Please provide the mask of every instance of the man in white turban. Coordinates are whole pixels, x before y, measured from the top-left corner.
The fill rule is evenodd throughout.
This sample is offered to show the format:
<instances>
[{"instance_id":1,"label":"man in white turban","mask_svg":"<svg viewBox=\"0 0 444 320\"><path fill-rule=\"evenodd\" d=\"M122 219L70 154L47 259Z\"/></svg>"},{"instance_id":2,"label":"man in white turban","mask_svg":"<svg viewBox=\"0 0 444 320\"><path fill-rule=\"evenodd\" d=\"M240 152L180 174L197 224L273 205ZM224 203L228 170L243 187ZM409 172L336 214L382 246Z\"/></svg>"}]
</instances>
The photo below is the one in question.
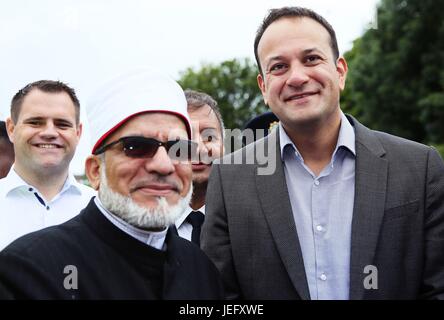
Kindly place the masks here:
<instances>
[{"instance_id":1,"label":"man in white turban","mask_svg":"<svg viewBox=\"0 0 444 320\"><path fill-rule=\"evenodd\" d=\"M184 93L176 82L158 73L144 71L117 78L103 88L88 111L91 134L94 144L92 154L86 161L85 170L92 187L98 190L98 194L78 216L64 224L27 235L14 242L0 253L0 294L7 298L44 299L218 299L222 297L221 282L217 270L198 247L168 231L174 222L189 202L192 192L192 180L191 158L197 146L191 141L191 127Z\"/></svg>"}]
</instances>

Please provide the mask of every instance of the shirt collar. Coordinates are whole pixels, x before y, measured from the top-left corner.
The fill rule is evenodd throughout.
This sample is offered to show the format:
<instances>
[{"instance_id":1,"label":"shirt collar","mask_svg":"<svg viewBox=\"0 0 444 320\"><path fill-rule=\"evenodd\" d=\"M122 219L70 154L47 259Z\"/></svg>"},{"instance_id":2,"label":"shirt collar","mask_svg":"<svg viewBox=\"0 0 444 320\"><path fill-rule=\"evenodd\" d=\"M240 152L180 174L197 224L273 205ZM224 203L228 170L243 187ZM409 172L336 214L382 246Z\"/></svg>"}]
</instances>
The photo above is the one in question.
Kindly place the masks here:
<instances>
[{"instance_id":1,"label":"shirt collar","mask_svg":"<svg viewBox=\"0 0 444 320\"><path fill-rule=\"evenodd\" d=\"M335 153L340 147L344 147L348 149L354 156L356 156L355 145L355 134L353 126L351 124L343 112L341 110L341 125L339 133L337 145L335 149Z\"/></svg>"},{"instance_id":2,"label":"shirt collar","mask_svg":"<svg viewBox=\"0 0 444 320\"><path fill-rule=\"evenodd\" d=\"M166 250L166 245L165 241L168 228L165 228L165 230L158 232L152 232L140 229L128 223L114 214L104 207L98 196L94 198L95 203L104 216L119 229L124 232L136 239L146 244L159 250Z\"/></svg>"},{"instance_id":3,"label":"shirt collar","mask_svg":"<svg viewBox=\"0 0 444 320\"><path fill-rule=\"evenodd\" d=\"M82 187L83 185L76 180L75 176L71 173L69 173L64 185L62 188L61 193L69 189L80 194L82 194Z\"/></svg>"},{"instance_id":4,"label":"shirt collar","mask_svg":"<svg viewBox=\"0 0 444 320\"><path fill-rule=\"evenodd\" d=\"M205 205L200 208L197 210L192 209L189 205L188 205L180 217L176 220L175 225L177 229L182 225L192 210L193 211L199 211L203 213L205 216Z\"/></svg>"},{"instance_id":5,"label":"shirt collar","mask_svg":"<svg viewBox=\"0 0 444 320\"><path fill-rule=\"evenodd\" d=\"M337 144L333 156L333 158L340 147L344 147L348 149L356 157L355 144L355 133L353 127L350 123L347 118L341 110L341 122L339 134ZM296 155L300 158L302 158L298 150L285 131L283 127L281 121L279 124L279 132L281 155L282 159L284 159L284 150L287 145L292 145L295 151L296 151Z\"/></svg>"},{"instance_id":6,"label":"shirt collar","mask_svg":"<svg viewBox=\"0 0 444 320\"><path fill-rule=\"evenodd\" d=\"M16 172L13 167L12 167L7 176L0 180L0 195L3 199L5 197L11 192L22 187L24 187L28 188L30 185L25 182Z\"/></svg>"},{"instance_id":7,"label":"shirt collar","mask_svg":"<svg viewBox=\"0 0 444 320\"><path fill-rule=\"evenodd\" d=\"M9 193L22 188L27 188L31 187L39 191L36 187L27 183L15 170L14 166L13 166L6 177L0 180L1 181L0 186L0 197L6 197ZM82 194L81 184L77 182L73 174L69 173L67 178L61 190L58 194L62 194L68 190L75 192L79 194Z\"/></svg>"}]
</instances>

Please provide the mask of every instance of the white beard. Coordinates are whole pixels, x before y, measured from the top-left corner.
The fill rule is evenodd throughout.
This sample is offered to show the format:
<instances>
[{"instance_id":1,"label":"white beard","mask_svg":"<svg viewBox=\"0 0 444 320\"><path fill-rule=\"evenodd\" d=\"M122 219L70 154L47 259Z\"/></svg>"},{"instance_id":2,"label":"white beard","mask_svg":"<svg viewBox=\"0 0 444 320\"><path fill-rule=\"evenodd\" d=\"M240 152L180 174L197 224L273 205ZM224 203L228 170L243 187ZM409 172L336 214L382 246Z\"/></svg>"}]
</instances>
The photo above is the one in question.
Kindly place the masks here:
<instances>
[{"instance_id":1,"label":"white beard","mask_svg":"<svg viewBox=\"0 0 444 320\"><path fill-rule=\"evenodd\" d=\"M163 229L175 223L175 221L179 218L190 202L192 194L192 185L190 185L190 189L188 193L185 197L181 197L176 205L169 205L165 197L157 197L158 205L153 208L146 208L139 205L133 201L130 197L124 196L112 190L108 184L105 172L105 167L102 165L100 176L101 174L100 186L98 194L100 200L105 208L128 223L138 228L149 230L154 229Z\"/></svg>"}]
</instances>

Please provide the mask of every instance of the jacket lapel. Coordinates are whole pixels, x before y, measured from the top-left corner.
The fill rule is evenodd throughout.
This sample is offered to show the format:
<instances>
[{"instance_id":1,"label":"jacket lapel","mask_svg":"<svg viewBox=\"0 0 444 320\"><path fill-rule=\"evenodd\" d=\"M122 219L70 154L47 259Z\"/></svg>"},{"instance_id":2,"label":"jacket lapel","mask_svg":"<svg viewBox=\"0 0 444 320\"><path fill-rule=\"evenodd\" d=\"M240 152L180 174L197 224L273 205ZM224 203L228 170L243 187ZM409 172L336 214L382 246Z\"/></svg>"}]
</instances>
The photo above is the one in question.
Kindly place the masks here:
<instances>
[{"instance_id":1,"label":"jacket lapel","mask_svg":"<svg viewBox=\"0 0 444 320\"><path fill-rule=\"evenodd\" d=\"M301 251L288 193L280 151L278 130L274 130L264 141L263 145L257 147L262 147L269 142L270 149L267 150L276 157L267 160L276 162L276 169L274 173L270 175L261 175L260 165L256 170L256 183L260 201L265 217L270 229L283 263L296 290L302 299L310 299L309 291L304 266L302 253Z\"/></svg>"},{"instance_id":2,"label":"jacket lapel","mask_svg":"<svg viewBox=\"0 0 444 320\"><path fill-rule=\"evenodd\" d=\"M383 157L385 151L381 144L371 131L362 125L353 118L349 116L348 117L355 128L356 140L356 151L355 188L354 207L352 223L350 270L350 300L363 299L365 294L364 281L365 276L364 269L367 265L372 265L384 213L388 166L387 162Z\"/></svg>"}]
</instances>

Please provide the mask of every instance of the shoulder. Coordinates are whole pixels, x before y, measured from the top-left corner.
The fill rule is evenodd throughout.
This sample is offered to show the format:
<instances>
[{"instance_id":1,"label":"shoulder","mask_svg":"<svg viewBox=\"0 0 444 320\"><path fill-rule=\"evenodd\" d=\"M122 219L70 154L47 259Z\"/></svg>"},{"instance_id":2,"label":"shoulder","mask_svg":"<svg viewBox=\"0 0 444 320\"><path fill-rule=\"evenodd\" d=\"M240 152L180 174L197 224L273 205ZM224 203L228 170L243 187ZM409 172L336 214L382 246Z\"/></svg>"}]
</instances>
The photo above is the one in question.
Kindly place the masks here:
<instances>
[{"instance_id":1,"label":"shoulder","mask_svg":"<svg viewBox=\"0 0 444 320\"><path fill-rule=\"evenodd\" d=\"M11 297L19 299L68 299L72 296L64 287L65 268L70 265L77 265L81 259L88 259L87 247L85 243L91 244L92 242L88 235L88 228L83 226L72 220L61 225L47 228L26 235L16 240L0 252L0 286L4 285Z\"/></svg>"},{"instance_id":2,"label":"shoulder","mask_svg":"<svg viewBox=\"0 0 444 320\"><path fill-rule=\"evenodd\" d=\"M31 260L45 262L48 257L56 257L58 254L63 255L69 247L78 246L79 238L88 236L88 229L81 221L80 216L78 216L60 225L48 227L25 235L17 239L5 248L1 253L3 257L7 256L18 257L16 256L27 257Z\"/></svg>"},{"instance_id":3,"label":"shoulder","mask_svg":"<svg viewBox=\"0 0 444 320\"><path fill-rule=\"evenodd\" d=\"M395 135L379 131L371 130L384 146L398 148L401 150L416 150L420 152L428 152L432 147L417 142L400 137Z\"/></svg>"},{"instance_id":4,"label":"shoulder","mask_svg":"<svg viewBox=\"0 0 444 320\"><path fill-rule=\"evenodd\" d=\"M393 156L406 156L409 158L413 156L427 155L430 151L434 150L432 147L410 140L391 134L384 132L370 129L366 127L353 118L349 116L348 117L355 129L356 137L356 143L372 151L378 150L382 153L385 153L388 157Z\"/></svg>"},{"instance_id":5,"label":"shoulder","mask_svg":"<svg viewBox=\"0 0 444 320\"><path fill-rule=\"evenodd\" d=\"M8 192L21 186L23 183L18 182L15 176L14 175L13 170L11 170L6 177L0 179L0 198L5 198L8 193Z\"/></svg>"},{"instance_id":6,"label":"shoulder","mask_svg":"<svg viewBox=\"0 0 444 320\"><path fill-rule=\"evenodd\" d=\"M75 185L81 193L82 197L86 197L90 198L97 195L97 191L90 187L86 185L79 182L75 182Z\"/></svg>"}]
</instances>

